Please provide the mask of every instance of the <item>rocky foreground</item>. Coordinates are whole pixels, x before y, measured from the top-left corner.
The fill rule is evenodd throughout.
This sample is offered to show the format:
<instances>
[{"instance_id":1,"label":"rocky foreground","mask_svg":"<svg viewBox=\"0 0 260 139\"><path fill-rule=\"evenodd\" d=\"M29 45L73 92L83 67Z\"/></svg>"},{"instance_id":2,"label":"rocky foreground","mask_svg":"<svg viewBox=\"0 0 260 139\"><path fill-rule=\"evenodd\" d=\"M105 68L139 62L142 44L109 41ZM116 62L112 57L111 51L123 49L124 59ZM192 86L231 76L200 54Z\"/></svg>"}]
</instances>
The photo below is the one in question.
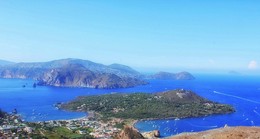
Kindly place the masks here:
<instances>
[{"instance_id":1,"label":"rocky foreground","mask_svg":"<svg viewBox=\"0 0 260 139\"><path fill-rule=\"evenodd\" d=\"M201 132L191 133L185 133L170 137L166 138L167 139L259 139L260 137L260 127L249 127L239 126L237 127L227 127L210 130Z\"/></svg>"}]
</instances>

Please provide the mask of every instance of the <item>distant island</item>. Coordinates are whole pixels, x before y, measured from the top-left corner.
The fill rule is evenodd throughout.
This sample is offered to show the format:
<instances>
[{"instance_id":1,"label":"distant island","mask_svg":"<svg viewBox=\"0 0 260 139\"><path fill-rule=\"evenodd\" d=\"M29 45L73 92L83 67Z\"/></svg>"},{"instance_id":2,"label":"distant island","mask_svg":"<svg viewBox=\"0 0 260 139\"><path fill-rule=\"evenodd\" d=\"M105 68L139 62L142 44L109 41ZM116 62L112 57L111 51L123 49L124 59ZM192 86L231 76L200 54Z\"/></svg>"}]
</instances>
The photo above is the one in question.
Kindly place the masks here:
<instances>
[{"instance_id":1,"label":"distant island","mask_svg":"<svg viewBox=\"0 0 260 139\"><path fill-rule=\"evenodd\" d=\"M193 75L187 72L172 73L166 72L159 72L155 74L148 77L149 78L155 79L170 80L194 80L195 78Z\"/></svg>"},{"instance_id":2,"label":"distant island","mask_svg":"<svg viewBox=\"0 0 260 139\"><path fill-rule=\"evenodd\" d=\"M228 74L233 75L240 75L242 74L236 71L232 70L233 71L229 71Z\"/></svg>"},{"instance_id":3,"label":"distant island","mask_svg":"<svg viewBox=\"0 0 260 139\"><path fill-rule=\"evenodd\" d=\"M77 87L100 88L124 88L147 84L148 83L140 78L142 75L138 72L131 68L127 66L118 64L106 65L101 64L86 60L77 59L73 59L69 58L70 59L64 59L47 62L25 63L15 63L4 61L1 62L0 69L0 78L10 78L33 79L39 81L38 85L47 85L61 87Z\"/></svg>"},{"instance_id":4,"label":"distant island","mask_svg":"<svg viewBox=\"0 0 260 139\"><path fill-rule=\"evenodd\" d=\"M45 62L23 63L16 63L3 60L0 60L0 78L9 78L32 79L37 80L37 85L47 86L66 87L76 87L99 88L109 89L118 88L125 88L148 84L147 80L143 80L146 78L151 79L158 79L181 80L192 80L196 78L188 72L173 73L165 72L160 72L148 77L142 74L128 66L124 65L118 64L105 65L86 60L67 58L69 59L64 59Z\"/></svg>"},{"instance_id":5,"label":"distant island","mask_svg":"<svg viewBox=\"0 0 260 139\"><path fill-rule=\"evenodd\" d=\"M88 70L87 68L79 64L71 64L60 68L56 68L45 72L41 78L40 77L38 85L47 85L61 87L78 87L99 88L119 88L134 87L134 86L147 84L148 83L144 81L136 78L126 77L122 77L115 75L117 74L105 73L99 73Z\"/></svg>"},{"instance_id":6,"label":"distant island","mask_svg":"<svg viewBox=\"0 0 260 139\"><path fill-rule=\"evenodd\" d=\"M195 92L179 89L181 90L176 90L157 93L154 94L142 93L124 94L120 93L104 95L96 96L88 96L80 97L70 102L58 105L59 108L68 110L77 111L81 111L85 112L90 111L94 111L100 114L105 118L111 118L111 117L127 119L138 119L136 120L145 119L154 119L175 118L196 117L214 114L221 114L230 113L234 112L234 108L229 105L216 103L201 97L194 93Z\"/></svg>"},{"instance_id":7,"label":"distant island","mask_svg":"<svg viewBox=\"0 0 260 139\"><path fill-rule=\"evenodd\" d=\"M14 64L14 62L12 62L4 60L0 60L0 66L4 66Z\"/></svg>"}]
</instances>

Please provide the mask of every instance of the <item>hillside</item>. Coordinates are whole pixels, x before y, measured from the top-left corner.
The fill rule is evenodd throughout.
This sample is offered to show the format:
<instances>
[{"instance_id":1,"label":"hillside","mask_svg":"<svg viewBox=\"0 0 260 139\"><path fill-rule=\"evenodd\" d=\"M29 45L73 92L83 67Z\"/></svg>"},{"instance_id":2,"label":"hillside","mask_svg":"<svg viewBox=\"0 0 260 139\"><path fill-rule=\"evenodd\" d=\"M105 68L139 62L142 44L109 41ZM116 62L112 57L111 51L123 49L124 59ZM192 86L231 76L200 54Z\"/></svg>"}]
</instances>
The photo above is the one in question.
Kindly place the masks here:
<instances>
[{"instance_id":1,"label":"hillside","mask_svg":"<svg viewBox=\"0 0 260 139\"><path fill-rule=\"evenodd\" d=\"M122 88L131 87L139 85L143 85L147 83L138 79L133 78L121 77L114 74L104 73L97 73L89 70L83 66L79 64L71 64L63 67L50 70L44 73L42 77L39 80L39 85L46 85L62 87L78 87L99 88Z\"/></svg>"},{"instance_id":2,"label":"hillside","mask_svg":"<svg viewBox=\"0 0 260 139\"><path fill-rule=\"evenodd\" d=\"M150 76L150 78L154 79L169 80L192 80L196 78L191 74L187 72L174 73L164 72L159 72L155 74Z\"/></svg>"},{"instance_id":3,"label":"hillside","mask_svg":"<svg viewBox=\"0 0 260 139\"><path fill-rule=\"evenodd\" d=\"M184 133L174 136L166 138L167 139L203 139L201 138L210 139L258 139L260 136L260 127L226 127L222 128L205 131L192 133Z\"/></svg>"},{"instance_id":4,"label":"hillside","mask_svg":"<svg viewBox=\"0 0 260 139\"><path fill-rule=\"evenodd\" d=\"M95 111L99 113L104 116L104 118L114 117L121 118L139 119L158 118L174 118L195 117L213 114L217 114L230 113L234 111L232 107L228 105L220 104L205 99L197 95L191 91L183 90L175 90L171 91L163 92L152 94L143 93L123 94L119 93L115 94L111 94L98 96L90 96L80 97L70 102L63 104L58 107L69 110L78 111Z\"/></svg>"}]
</instances>

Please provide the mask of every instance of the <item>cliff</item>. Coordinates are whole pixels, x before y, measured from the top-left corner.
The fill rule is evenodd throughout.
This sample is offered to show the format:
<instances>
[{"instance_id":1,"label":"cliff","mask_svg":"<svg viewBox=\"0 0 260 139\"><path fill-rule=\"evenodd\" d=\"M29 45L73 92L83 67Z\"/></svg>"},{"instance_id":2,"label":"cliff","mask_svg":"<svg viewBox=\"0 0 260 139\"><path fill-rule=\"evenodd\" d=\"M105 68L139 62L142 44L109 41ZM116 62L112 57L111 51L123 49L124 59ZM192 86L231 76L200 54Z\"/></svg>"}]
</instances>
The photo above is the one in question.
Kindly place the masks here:
<instances>
[{"instance_id":1,"label":"cliff","mask_svg":"<svg viewBox=\"0 0 260 139\"><path fill-rule=\"evenodd\" d=\"M61 87L78 87L99 88L122 88L131 87L139 85L143 85L147 83L145 82L135 78L127 77L121 77L114 74L106 73L97 73L89 70L83 66L79 64L71 64L60 68L52 69L44 73L39 79L39 85L47 85Z\"/></svg>"}]
</instances>

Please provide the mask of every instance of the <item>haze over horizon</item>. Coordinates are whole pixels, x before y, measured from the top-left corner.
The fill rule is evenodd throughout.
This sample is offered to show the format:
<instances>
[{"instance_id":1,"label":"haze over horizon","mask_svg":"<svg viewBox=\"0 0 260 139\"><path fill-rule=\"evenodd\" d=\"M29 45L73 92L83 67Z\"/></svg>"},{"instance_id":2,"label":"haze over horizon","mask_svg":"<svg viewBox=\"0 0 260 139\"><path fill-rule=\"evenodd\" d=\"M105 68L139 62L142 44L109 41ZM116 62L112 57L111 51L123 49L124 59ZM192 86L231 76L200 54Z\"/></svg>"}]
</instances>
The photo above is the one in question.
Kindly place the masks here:
<instances>
[{"instance_id":1,"label":"haze over horizon","mask_svg":"<svg viewBox=\"0 0 260 139\"><path fill-rule=\"evenodd\" d=\"M64 1L42 0L37 1L25 0L21 1L9 0L7 1L0 1L0 59L18 62L40 62L66 58L76 58L89 60L104 64L120 63L141 70L156 70L161 69L177 71L179 70L196 71L225 72L232 70L240 72L256 73L260 73L259 63L260 41L260 1L252 0L247 1L239 0L228 0L210 1L202 0L194 1L190 0L180 1L161 1L157 0L151 1L146 0L142 1L135 0L131 1L118 1L120 0L108 1L102 0L76 1L62 0Z\"/></svg>"}]
</instances>

